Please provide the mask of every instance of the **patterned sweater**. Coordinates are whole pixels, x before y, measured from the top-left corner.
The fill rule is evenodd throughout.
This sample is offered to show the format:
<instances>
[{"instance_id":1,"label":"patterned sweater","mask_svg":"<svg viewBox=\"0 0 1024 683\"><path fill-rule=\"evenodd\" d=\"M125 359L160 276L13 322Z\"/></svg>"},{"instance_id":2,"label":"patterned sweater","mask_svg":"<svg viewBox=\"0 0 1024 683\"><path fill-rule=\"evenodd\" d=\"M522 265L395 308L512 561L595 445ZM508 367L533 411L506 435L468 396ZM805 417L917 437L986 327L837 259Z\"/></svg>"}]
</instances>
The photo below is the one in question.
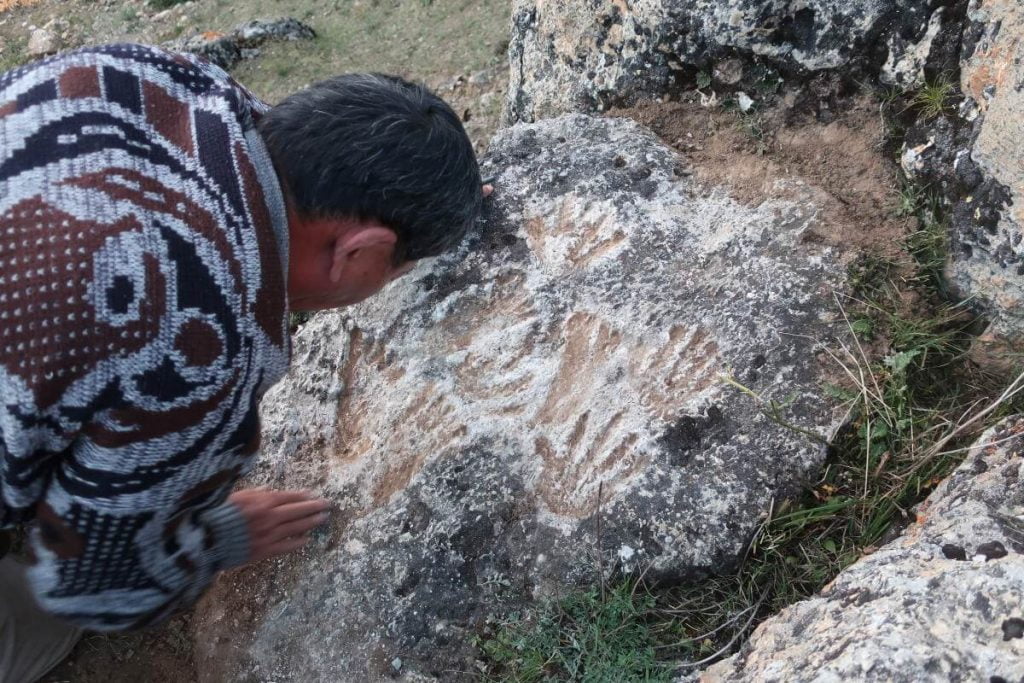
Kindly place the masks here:
<instances>
[{"instance_id":1,"label":"patterned sweater","mask_svg":"<svg viewBox=\"0 0 1024 683\"><path fill-rule=\"evenodd\" d=\"M0 528L32 521L33 586L43 607L83 626L103 630L130 628L153 622L196 600L216 572L243 563L249 551L244 519L226 499L235 481L250 468L259 442L258 402L263 392L286 371L288 360L286 301L287 232L283 193L253 121L267 108L221 70L196 58L136 45L117 45L73 51L0 76Z\"/></svg>"}]
</instances>

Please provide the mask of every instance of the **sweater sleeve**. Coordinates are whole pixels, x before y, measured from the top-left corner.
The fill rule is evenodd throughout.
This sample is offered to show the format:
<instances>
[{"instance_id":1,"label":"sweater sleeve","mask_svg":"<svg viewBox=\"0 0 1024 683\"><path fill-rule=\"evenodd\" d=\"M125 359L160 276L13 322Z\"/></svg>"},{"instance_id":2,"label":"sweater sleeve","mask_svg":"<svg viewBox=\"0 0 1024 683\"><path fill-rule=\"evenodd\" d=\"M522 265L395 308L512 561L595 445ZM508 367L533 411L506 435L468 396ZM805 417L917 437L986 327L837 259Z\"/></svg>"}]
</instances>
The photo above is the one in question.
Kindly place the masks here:
<instances>
[{"instance_id":1,"label":"sweater sleeve","mask_svg":"<svg viewBox=\"0 0 1024 683\"><path fill-rule=\"evenodd\" d=\"M205 444L203 439L231 412L232 401L219 406L192 425L154 439L124 444L99 442L117 441L113 434L94 431L92 439L83 439L53 473L45 496L36 509L36 523L30 537L36 565L28 572L39 602L45 609L80 626L101 631L137 628L158 622L196 602L218 572L243 564L249 556L249 540L245 519L227 497L241 470L238 464L217 470L215 464L238 463L252 448L253 437L243 439L237 430ZM258 422L252 422L249 428L258 430Z\"/></svg>"}]
</instances>

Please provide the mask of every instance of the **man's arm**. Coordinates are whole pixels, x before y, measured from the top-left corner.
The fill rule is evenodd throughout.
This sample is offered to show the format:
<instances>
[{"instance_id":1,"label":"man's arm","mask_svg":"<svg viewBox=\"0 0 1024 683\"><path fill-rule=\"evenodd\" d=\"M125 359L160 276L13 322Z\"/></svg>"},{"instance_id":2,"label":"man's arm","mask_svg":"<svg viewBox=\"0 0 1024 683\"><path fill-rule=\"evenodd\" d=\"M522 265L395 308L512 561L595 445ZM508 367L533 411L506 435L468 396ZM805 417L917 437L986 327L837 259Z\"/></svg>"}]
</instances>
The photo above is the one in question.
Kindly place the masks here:
<instances>
[{"instance_id":1,"label":"man's arm","mask_svg":"<svg viewBox=\"0 0 1024 683\"><path fill-rule=\"evenodd\" d=\"M44 502L38 508L37 525L30 538L37 563L29 573L41 606L69 621L94 630L117 630L142 627L163 619L197 600L218 571L296 550L306 543L309 531L326 520L328 504L305 491L244 490L234 493L218 505L215 498L198 497L181 506L119 509L110 502L70 496L63 482L76 475L67 467L62 467Z\"/></svg>"}]
</instances>

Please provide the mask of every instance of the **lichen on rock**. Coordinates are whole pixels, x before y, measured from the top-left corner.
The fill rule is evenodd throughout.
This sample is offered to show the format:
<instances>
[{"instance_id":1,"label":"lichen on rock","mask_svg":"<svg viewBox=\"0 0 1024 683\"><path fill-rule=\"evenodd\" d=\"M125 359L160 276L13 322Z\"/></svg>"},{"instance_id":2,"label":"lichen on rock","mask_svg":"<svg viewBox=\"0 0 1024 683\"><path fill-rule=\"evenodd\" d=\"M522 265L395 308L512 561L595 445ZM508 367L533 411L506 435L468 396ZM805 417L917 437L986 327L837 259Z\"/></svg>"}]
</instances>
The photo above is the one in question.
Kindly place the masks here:
<instances>
[{"instance_id":1,"label":"lichen on rock","mask_svg":"<svg viewBox=\"0 0 1024 683\"><path fill-rule=\"evenodd\" d=\"M873 80L885 62L891 80L909 86L919 80L934 39L942 24L942 13L934 14L940 3L927 0L623 0L595 4L584 1L516 0L513 7L512 37L509 49L511 76L506 116L509 121L531 121L572 111L597 111L666 93L681 76L737 55L771 64L785 73L802 76L818 71L843 69L847 78L861 72Z\"/></svg>"},{"instance_id":2,"label":"lichen on rock","mask_svg":"<svg viewBox=\"0 0 1024 683\"><path fill-rule=\"evenodd\" d=\"M1024 328L1024 209L1024 153L1019 142L1024 136L1024 98L1020 86L1024 81L1024 7L1012 0L972 0L968 6L959 85L966 99L955 113L920 122L908 132L900 161L908 176L940 193L951 206L951 257L947 275L955 289L990 317L991 325L977 345L978 359L1006 365L1005 352L1017 353Z\"/></svg>"}]
</instances>

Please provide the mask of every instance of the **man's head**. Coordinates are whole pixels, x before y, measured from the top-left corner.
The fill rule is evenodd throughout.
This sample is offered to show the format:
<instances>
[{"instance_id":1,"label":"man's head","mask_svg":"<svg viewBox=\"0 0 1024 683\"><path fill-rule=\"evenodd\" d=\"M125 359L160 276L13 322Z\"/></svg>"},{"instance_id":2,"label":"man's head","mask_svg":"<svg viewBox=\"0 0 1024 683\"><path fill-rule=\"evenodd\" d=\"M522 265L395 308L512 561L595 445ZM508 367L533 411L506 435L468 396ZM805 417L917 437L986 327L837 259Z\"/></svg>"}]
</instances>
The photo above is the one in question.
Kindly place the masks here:
<instances>
[{"instance_id":1,"label":"man's head","mask_svg":"<svg viewBox=\"0 0 1024 683\"><path fill-rule=\"evenodd\" d=\"M352 74L329 79L288 97L261 118L258 125L288 197L290 244L288 295L293 310L313 310L351 304L370 296L421 258L437 255L459 243L478 215L482 200L480 175L472 146L456 114L448 105L422 87L396 77L373 74Z\"/></svg>"}]
</instances>

